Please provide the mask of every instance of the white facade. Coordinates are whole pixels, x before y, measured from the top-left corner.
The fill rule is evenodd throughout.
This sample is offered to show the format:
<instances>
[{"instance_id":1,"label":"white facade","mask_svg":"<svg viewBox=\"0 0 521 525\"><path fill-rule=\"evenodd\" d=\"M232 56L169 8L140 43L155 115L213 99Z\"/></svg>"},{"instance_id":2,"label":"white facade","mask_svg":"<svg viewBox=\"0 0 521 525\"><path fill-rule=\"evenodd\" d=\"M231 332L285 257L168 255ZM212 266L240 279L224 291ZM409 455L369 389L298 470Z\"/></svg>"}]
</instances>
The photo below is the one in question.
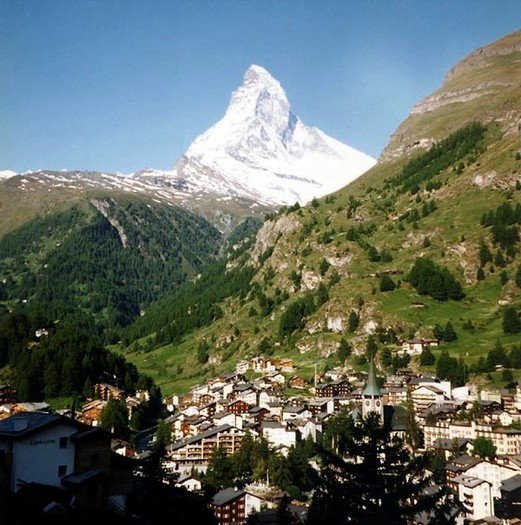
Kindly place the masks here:
<instances>
[{"instance_id":1,"label":"white facade","mask_svg":"<svg viewBox=\"0 0 521 525\"><path fill-rule=\"evenodd\" d=\"M0 437L0 450L8 454L12 453L12 468L9 488L13 492L17 492L21 483L26 482L32 482L45 484L62 488L61 478L74 472L75 445L70 440L70 436L78 431L77 426L58 423L33 432L26 436L11 440ZM16 422L23 425L23 418Z\"/></svg>"},{"instance_id":2,"label":"white facade","mask_svg":"<svg viewBox=\"0 0 521 525\"><path fill-rule=\"evenodd\" d=\"M191 476L181 480L177 483L177 486L186 488L188 490L192 492L199 491L202 489L202 485L201 481L194 478Z\"/></svg>"},{"instance_id":3,"label":"white facade","mask_svg":"<svg viewBox=\"0 0 521 525\"><path fill-rule=\"evenodd\" d=\"M467 518L476 520L494 515L494 511L490 483L467 475L460 475L453 480L458 485L458 500L465 505Z\"/></svg>"},{"instance_id":4,"label":"white facade","mask_svg":"<svg viewBox=\"0 0 521 525\"><path fill-rule=\"evenodd\" d=\"M289 447L296 444L296 430L288 430L285 425L277 422L269 422L262 425L262 436L268 440L274 447L284 446Z\"/></svg>"},{"instance_id":5,"label":"white facade","mask_svg":"<svg viewBox=\"0 0 521 525\"><path fill-rule=\"evenodd\" d=\"M508 467L506 466L500 465L494 462L484 460L479 463L467 469L465 473L488 482L491 484L491 492L493 498L500 498L501 496L500 490L501 482L521 472L521 468L513 465Z\"/></svg>"},{"instance_id":6,"label":"white facade","mask_svg":"<svg viewBox=\"0 0 521 525\"><path fill-rule=\"evenodd\" d=\"M253 512L260 512L262 504L266 504L266 501L258 496L248 492L246 492L245 499L245 515L248 516ZM272 508L271 504L268 508Z\"/></svg>"}]
</instances>

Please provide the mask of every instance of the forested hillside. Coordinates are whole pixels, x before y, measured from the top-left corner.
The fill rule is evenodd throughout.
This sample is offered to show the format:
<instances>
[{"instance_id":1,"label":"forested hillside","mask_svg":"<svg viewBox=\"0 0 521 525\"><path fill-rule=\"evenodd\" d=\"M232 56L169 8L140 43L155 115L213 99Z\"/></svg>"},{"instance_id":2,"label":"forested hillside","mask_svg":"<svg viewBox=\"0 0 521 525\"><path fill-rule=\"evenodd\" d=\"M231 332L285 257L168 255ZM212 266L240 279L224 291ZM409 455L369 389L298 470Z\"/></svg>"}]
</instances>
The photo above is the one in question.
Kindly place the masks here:
<instances>
[{"instance_id":1,"label":"forested hillside","mask_svg":"<svg viewBox=\"0 0 521 525\"><path fill-rule=\"evenodd\" d=\"M75 311L87 312L102 324L107 341L118 337L116 330L131 323L152 302L172 294L188 279L194 277L207 264L216 258L222 242L220 233L201 218L174 207L154 205L138 199L117 199L108 198L94 200L36 218L0 238L0 299L7 305L13 305L21 301L45 309L46 313L56 319L72 315Z\"/></svg>"}]
</instances>

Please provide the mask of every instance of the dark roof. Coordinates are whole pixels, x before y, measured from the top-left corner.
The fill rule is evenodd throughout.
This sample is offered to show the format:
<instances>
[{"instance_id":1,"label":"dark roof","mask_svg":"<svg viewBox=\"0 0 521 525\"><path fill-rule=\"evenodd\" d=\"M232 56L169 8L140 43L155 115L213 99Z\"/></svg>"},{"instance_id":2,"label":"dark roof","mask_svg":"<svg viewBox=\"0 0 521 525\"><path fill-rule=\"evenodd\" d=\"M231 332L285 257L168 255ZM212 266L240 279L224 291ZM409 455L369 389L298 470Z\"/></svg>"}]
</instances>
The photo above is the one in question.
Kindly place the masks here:
<instances>
[{"instance_id":1,"label":"dark roof","mask_svg":"<svg viewBox=\"0 0 521 525\"><path fill-rule=\"evenodd\" d=\"M74 473L69 475L62 478L62 482L67 486L72 486L83 485L87 483L92 482L100 478L105 476L101 471L93 469L89 469L80 473Z\"/></svg>"},{"instance_id":2,"label":"dark roof","mask_svg":"<svg viewBox=\"0 0 521 525\"><path fill-rule=\"evenodd\" d=\"M0 436L5 437L17 438L29 435L44 428L61 423L81 429L89 429L90 427L85 424L62 415L43 412L19 412L0 421Z\"/></svg>"},{"instance_id":3,"label":"dark roof","mask_svg":"<svg viewBox=\"0 0 521 525\"><path fill-rule=\"evenodd\" d=\"M471 456L467 454L462 455L453 459L452 462L446 465L445 469L455 472L465 471L471 467L479 463L483 460L477 457Z\"/></svg>"},{"instance_id":4,"label":"dark roof","mask_svg":"<svg viewBox=\"0 0 521 525\"><path fill-rule=\"evenodd\" d=\"M212 504L218 506L223 506L241 497L247 493L245 491L234 488L227 488L222 490L215 494L213 499Z\"/></svg>"},{"instance_id":5,"label":"dark roof","mask_svg":"<svg viewBox=\"0 0 521 525\"><path fill-rule=\"evenodd\" d=\"M220 432L224 432L232 428L236 428L228 424L224 424L207 430L196 435L188 438L184 438L174 443L167 448L170 450L176 450L185 446L188 444L195 443L205 438L210 437L219 433Z\"/></svg>"},{"instance_id":6,"label":"dark roof","mask_svg":"<svg viewBox=\"0 0 521 525\"><path fill-rule=\"evenodd\" d=\"M521 487L521 474L517 474L501 482L501 488L500 486L501 491L510 492L517 490Z\"/></svg>"},{"instance_id":7,"label":"dark roof","mask_svg":"<svg viewBox=\"0 0 521 525\"><path fill-rule=\"evenodd\" d=\"M451 450L456 447L461 450L466 445L472 441L466 438L440 438L435 439L433 444L435 448L446 450Z\"/></svg>"}]
</instances>

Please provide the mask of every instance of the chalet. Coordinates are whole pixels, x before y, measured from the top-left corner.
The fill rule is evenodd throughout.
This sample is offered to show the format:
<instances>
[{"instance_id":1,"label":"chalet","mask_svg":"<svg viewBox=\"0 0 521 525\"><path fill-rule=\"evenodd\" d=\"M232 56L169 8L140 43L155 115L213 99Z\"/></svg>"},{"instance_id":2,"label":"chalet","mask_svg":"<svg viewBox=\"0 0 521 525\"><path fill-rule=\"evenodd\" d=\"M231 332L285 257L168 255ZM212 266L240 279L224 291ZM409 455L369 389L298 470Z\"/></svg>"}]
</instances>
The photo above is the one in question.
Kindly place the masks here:
<instances>
[{"instance_id":1,"label":"chalet","mask_svg":"<svg viewBox=\"0 0 521 525\"><path fill-rule=\"evenodd\" d=\"M94 391L97 398L107 401L111 398L115 400L119 400L123 398L125 394L124 390L120 389L113 385L108 383L97 383L94 387Z\"/></svg>"},{"instance_id":2,"label":"chalet","mask_svg":"<svg viewBox=\"0 0 521 525\"><path fill-rule=\"evenodd\" d=\"M298 431L299 436L299 440L306 440L309 436L315 443L320 441L322 435L323 427L321 418L309 418L311 419L294 420L289 423L287 427L294 428Z\"/></svg>"},{"instance_id":3,"label":"chalet","mask_svg":"<svg viewBox=\"0 0 521 525\"><path fill-rule=\"evenodd\" d=\"M289 405L289 406L284 407L282 413L282 417L283 421L297 419L303 419L311 417L313 415L311 411L304 406L293 406Z\"/></svg>"},{"instance_id":4,"label":"chalet","mask_svg":"<svg viewBox=\"0 0 521 525\"><path fill-rule=\"evenodd\" d=\"M99 428L93 428L78 421L56 414L36 412L22 412L0 421L0 469L7 473L8 489L15 494L30 482L65 489L75 500L77 505L92 508L106 507L111 502L123 508L132 489L132 477L133 461L111 451L111 434Z\"/></svg>"},{"instance_id":5,"label":"chalet","mask_svg":"<svg viewBox=\"0 0 521 525\"><path fill-rule=\"evenodd\" d=\"M235 371L240 374L243 374L248 371L249 367L249 365L248 361L244 360L242 360L237 362L235 367Z\"/></svg>"},{"instance_id":6,"label":"chalet","mask_svg":"<svg viewBox=\"0 0 521 525\"><path fill-rule=\"evenodd\" d=\"M259 356L251 359L250 364L250 368L256 372L265 373L269 373L277 371L276 360L274 359L268 358L264 356Z\"/></svg>"},{"instance_id":7,"label":"chalet","mask_svg":"<svg viewBox=\"0 0 521 525\"><path fill-rule=\"evenodd\" d=\"M273 372L266 375L265 378L269 383L272 386L284 386L286 381L285 377L282 373L278 372Z\"/></svg>"},{"instance_id":8,"label":"chalet","mask_svg":"<svg viewBox=\"0 0 521 525\"><path fill-rule=\"evenodd\" d=\"M284 398L273 389L269 388L268 389L262 390L258 393L258 406L266 405L270 403L278 403Z\"/></svg>"},{"instance_id":9,"label":"chalet","mask_svg":"<svg viewBox=\"0 0 521 525\"><path fill-rule=\"evenodd\" d=\"M256 422L260 422L264 420L270 412L269 411L266 407L255 406L250 408L248 415L249 415L249 419Z\"/></svg>"},{"instance_id":10,"label":"chalet","mask_svg":"<svg viewBox=\"0 0 521 525\"><path fill-rule=\"evenodd\" d=\"M470 452L472 448L472 441L468 440L463 440L444 438L438 438L434 440L432 448L441 456L447 461L448 461L450 457L456 453L459 455L465 454Z\"/></svg>"},{"instance_id":11,"label":"chalet","mask_svg":"<svg viewBox=\"0 0 521 525\"><path fill-rule=\"evenodd\" d=\"M233 392L230 398L233 399L238 399L242 400L249 405L253 405L257 404L258 392L253 388L251 384L247 383L243 384L238 384L234 386Z\"/></svg>"},{"instance_id":12,"label":"chalet","mask_svg":"<svg viewBox=\"0 0 521 525\"><path fill-rule=\"evenodd\" d=\"M352 388L350 383L345 379L340 379L338 380L329 382L318 385L315 388L315 393L316 397L328 397L343 396L347 395L351 392Z\"/></svg>"},{"instance_id":13,"label":"chalet","mask_svg":"<svg viewBox=\"0 0 521 525\"><path fill-rule=\"evenodd\" d=\"M226 408L228 411L236 415L248 413L251 405L242 399L236 399L228 403L228 404Z\"/></svg>"},{"instance_id":14,"label":"chalet","mask_svg":"<svg viewBox=\"0 0 521 525\"><path fill-rule=\"evenodd\" d=\"M87 403L81 408L81 412L78 416L79 420L84 423L93 426L98 426L100 419L102 410L104 409L107 403L106 401L100 399L96 399L91 401Z\"/></svg>"},{"instance_id":15,"label":"chalet","mask_svg":"<svg viewBox=\"0 0 521 525\"><path fill-rule=\"evenodd\" d=\"M278 365L283 372L290 372L294 371L295 367L294 362L292 359L288 358L283 358L279 359Z\"/></svg>"},{"instance_id":16,"label":"chalet","mask_svg":"<svg viewBox=\"0 0 521 525\"><path fill-rule=\"evenodd\" d=\"M190 474L180 476L176 483L176 486L182 487L191 492L198 492L202 490L202 482L198 479L194 477Z\"/></svg>"},{"instance_id":17,"label":"chalet","mask_svg":"<svg viewBox=\"0 0 521 525\"><path fill-rule=\"evenodd\" d=\"M169 412L173 412L177 407L182 407L189 404L193 403L193 395L190 393L182 395L174 394L165 400L166 407Z\"/></svg>"},{"instance_id":18,"label":"chalet","mask_svg":"<svg viewBox=\"0 0 521 525\"><path fill-rule=\"evenodd\" d=\"M277 421L264 420L261 425L261 435L269 441L273 446L277 447L284 446L289 447L295 444L297 440L295 428L288 428L287 425Z\"/></svg>"},{"instance_id":19,"label":"chalet","mask_svg":"<svg viewBox=\"0 0 521 525\"><path fill-rule=\"evenodd\" d=\"M196 405L200 408L208 405L211 403L215 403L217 396L214 395L210 393L206 393L199 396L198 396Z\"/></svg>"},{"instance_id":20,"label":"chalet","mask_svg":"<svg viewBox=\"0 0 521 525\"><path fill-rule=\"evenodd\" d=\"M215 414L217 409L217 405L216 401L213 400L208 403L204 405L200 406L199 411L200 415L204 416L208 418L212 418L214 414Z\"/></svg>"},{"instance_id":21,"label":"chalet","mask_svg":"<svg viewBox=\"0 0 521 525\"><path fill-rule=\"evenodd\" d=\"M424 349L438 346L439 342L437 339L406 339L401 342L402 351L410 355L419 355Z\"/></svg>"},{"instance_id":22,"label":"chalet","mask_svg":"<svg viewBox=\"0 0 521 525\"><path fill-rule=\"evenodd\" d=\"M243 426L243 418L241 414L236 414L232 412L219 412L214 415L212 419L213 424L216 426L224 425L225 424L233 426L242 430Z\"/></svg>"},{"instance_id":23,"label":"chalet","mask_svg":"<svg viewBox=\"0 0 521 525\"><path fill-rule=\"evenodd\" d=\"M244 525L249 515L253 512L259 512L262 504L263 506L267 503L259 496L236 488L226 488L215 494L212 501L208 505L213 512L217 522L220 525Z\"/></svg>"},{"instance_id":24,"label":"chalet","mask_svg":"<svg viewBox=\"0 0 521 525\"><path fill-rule=\"evenodd\" d=\"M268 402L262 405L260 405L268 409L270 416L271 416L277 419L282 419L282 414L283 406L281 402L277 401L273 402Z\"/></svg>"},{"instance_id":25,"label":"chalet","mask_svg":"<svg viewBox=\"0 0 521 525\"><path fill-rule=\"evenodd\" d=\"M335 412L335 405L334 398L317 398L307 401L307 408L313 416L321 412L327 413L331 414Z\"/></svg>"},{"instance_id":26,"label":"chalet","mask_svg":"<svg viewBox=\"0 0 521 525\"><path fill-rule=\"evenodd\" d=\"M290 377L289 384L291 388L302 389L306 389L310 386L308 382L302 377L298 376Z\"/></svg>"},{"instance_id":27,"label":"chalet","mask_svg":"<svg viewBox=\"0 0 521 525\"><path fill-rule=\"evenodd\" d=\"M344 378L344 374L342 370L339 368L334 368L328 371L323 375L333 381L337 381Z\"/></svg>"}]
</instances>

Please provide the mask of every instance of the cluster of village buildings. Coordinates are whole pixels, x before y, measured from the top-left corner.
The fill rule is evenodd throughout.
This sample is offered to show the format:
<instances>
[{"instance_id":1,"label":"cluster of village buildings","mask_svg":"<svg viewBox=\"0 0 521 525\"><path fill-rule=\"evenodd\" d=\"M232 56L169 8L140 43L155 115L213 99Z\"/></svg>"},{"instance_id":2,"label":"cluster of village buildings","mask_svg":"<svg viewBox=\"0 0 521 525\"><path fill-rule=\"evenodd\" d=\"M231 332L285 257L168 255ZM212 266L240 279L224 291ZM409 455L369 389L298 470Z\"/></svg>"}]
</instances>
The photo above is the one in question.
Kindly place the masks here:
<instances>
[{"instance_id":1,"label":"cluster of village buildings","mask_svg":"<svg viewBox=\"0 0 521 525\"><path fill-rule=\"evenodd\" d=\"M168 448L168 467L177 474L177 484L191 491L201 491L201 482L192 473L205 471L215 446L222 446L230 455L238 452L245 432L264 437L273 448L284 454L299 441L308 438L319 443L329 418L343 410L376 411L389 432L405 434L409 409L413 410L418 428L423 432L422 449L437 451L446 461L446 482L453 490L464 509L459 519L468 523L509 524L521 523L521 385L514 391L478 391L467 387L453 388L450 382L404 370L377 383L374 366L368 373L337 369L331 370L310 384L299 375L291 360L259 356L248 362L239 362L233 372L225 373L194 387L186 395L174 395L165 400L165 421L170 426L173 439ZM76 497L81 501L83 483L101 469L112 474L109 490L105 491L114 506L124 509L129 487L126 475L131 472L133 461L146 455L153 444L155 429L140 433L133 446L96 431L101 412L110 397L125 400L130 414L147 396L146 391L130 396L113 384L100 383L95 386L96 396L72 417L48 412L45 404L16 403L15 392L6 385L0 387L0 463L9 455L11 490L17 491L21 482L35 481L74 488ZM253 485L238 490L232 486L216 494L210 506L220 524L244 523L251 512L274 507L277 503L269 486ZM473 443L477 437L488 438L495 447L495 458L482 459L473 453ZM403 348L411 352L417 351L416 342L410 341ZM46 447L56 449L53 455L41 454ZM303 394L288 397L287 387ZM40 460L42 468L34 468ZM246 375L257 378L248 380Z\"/></svg>"}]
</instances>

